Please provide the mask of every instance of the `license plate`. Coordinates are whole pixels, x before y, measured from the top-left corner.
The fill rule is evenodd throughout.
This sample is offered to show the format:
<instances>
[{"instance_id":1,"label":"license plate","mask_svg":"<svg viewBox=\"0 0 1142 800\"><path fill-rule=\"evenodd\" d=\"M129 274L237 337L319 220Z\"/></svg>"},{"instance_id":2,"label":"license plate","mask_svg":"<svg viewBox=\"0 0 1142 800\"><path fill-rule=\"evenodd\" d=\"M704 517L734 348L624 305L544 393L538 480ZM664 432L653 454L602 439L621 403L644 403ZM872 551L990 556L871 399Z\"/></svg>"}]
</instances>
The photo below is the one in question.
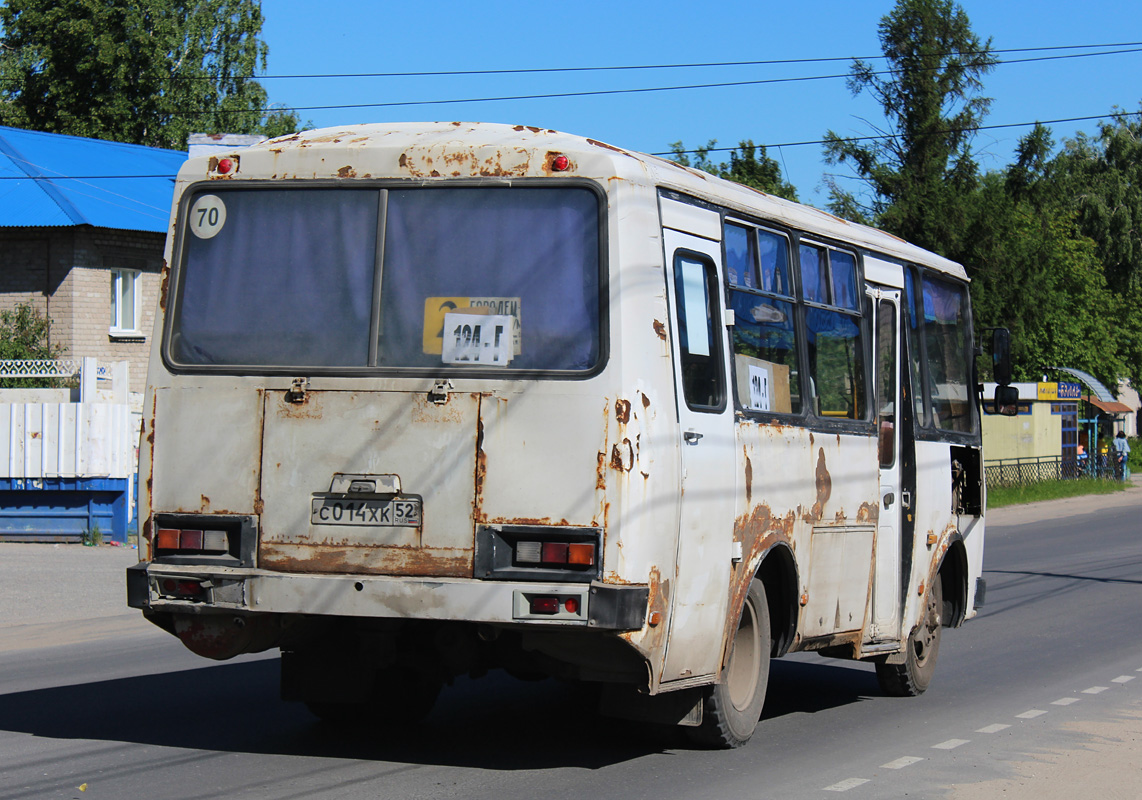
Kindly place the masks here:
<instances>
[{"instance_id":1,"label":"license plate","mask_svg":"<svg viewBox=\"0 0 1142 800\"><path fill-rule=\"evenodd\" d=\"M375 499L354 500L324 497L313 497L311 508L311 523L315 525L390 526L418 527L421 523L421 501L415 498L405 499L401 498L389 500Z\"/></svg>"}]
</instances>

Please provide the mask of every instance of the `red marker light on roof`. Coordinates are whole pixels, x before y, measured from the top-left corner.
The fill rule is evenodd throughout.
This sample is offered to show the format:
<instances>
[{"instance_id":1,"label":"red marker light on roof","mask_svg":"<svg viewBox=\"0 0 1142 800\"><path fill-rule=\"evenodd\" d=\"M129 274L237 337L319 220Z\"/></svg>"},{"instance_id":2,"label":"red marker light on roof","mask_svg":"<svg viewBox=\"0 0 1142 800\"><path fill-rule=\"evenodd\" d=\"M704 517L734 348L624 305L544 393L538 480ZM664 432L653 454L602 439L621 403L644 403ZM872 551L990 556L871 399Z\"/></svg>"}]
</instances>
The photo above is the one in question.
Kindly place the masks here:
<instances>
[{"instance_id":1,"label":"red marker light on roof","mask_svg":"<svg viewBox=\"0 0 1142 800\"><path fill-rule=\"evenodd\" d=\"M229 174L234 168L234 162L228 158L223 158L218 162L216 170L219 174Z\"/></svg>"},{"instance_id":2,"label":"red marker light on roof","mask_svg":"<svg viewBox=\"0 0 1142 800\"><path fill-rule=\"evenodd\" d=\"M557 155L552 162L552 169L555 171L565 171L569 169L570 163L568 158L564 155Z\"/></svg>"}]
</instances>

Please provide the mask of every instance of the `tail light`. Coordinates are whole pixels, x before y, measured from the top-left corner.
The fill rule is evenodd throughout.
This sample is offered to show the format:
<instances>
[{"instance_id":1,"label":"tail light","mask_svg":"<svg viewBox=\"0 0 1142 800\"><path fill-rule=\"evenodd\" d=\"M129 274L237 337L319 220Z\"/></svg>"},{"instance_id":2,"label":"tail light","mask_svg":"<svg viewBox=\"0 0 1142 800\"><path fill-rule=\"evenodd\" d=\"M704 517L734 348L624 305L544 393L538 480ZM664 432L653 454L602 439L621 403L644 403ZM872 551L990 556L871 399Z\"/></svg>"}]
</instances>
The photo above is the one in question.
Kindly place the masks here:
<instances>
[{"instance_id":1,"label":"tail light","mask_svg":"<svg viewBox=\"0 0 1142 800\"><path fill-rule=\"evenodd\" d=\"M158 555L187 554L220 555L225 554L230 550L227 531L194 529L159 528L155 535L155 548Z\"/></svg>"},{"instance_id":2,"label":"tail light","mask_svg":"<svg viewBox=\"0 0 1142 800\"><path fill-rule=\"evenodd\" d=\"M515 547L515 561L520 564L570 568L590 568L596 564L596 546L595 542L517 541Z\"/></svg>"}]
</instances>

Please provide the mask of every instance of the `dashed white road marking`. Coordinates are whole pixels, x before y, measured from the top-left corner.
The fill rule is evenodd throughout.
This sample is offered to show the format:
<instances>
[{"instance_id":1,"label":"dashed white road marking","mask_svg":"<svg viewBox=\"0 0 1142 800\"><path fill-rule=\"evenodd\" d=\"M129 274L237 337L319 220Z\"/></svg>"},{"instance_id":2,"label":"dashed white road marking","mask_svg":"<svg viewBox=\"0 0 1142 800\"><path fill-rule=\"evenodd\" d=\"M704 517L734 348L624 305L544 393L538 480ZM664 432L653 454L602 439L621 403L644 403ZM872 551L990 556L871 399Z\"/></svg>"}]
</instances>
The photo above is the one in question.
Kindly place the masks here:
<instances>
[{"instance_id":1,"label":"dashed white road marking","mask_svg":"<svg viewBox=\"0 0 1142 800\"><path fill-rule=\"evenodd\" d=\"M1082 690L1082 693L1087 694L1098 694L1107 690L1110 687L1100 686L1094 686L1087 689Z\"/></svg>"},{"instance_id":2,"label":"dashed white road marking","mask_svg":"<svg viewBox=\"0 0 1142 800\"><path fill-rule=\"evenodd\" d=\"M957 739L950 739L932 746L935 749L950 750L961 746L968 743L971 740Z\"/></svg>"},{"instance_id":3,"label":"dashed white road marking","mask_svg":"<svg viewBox=\"0 0 1142 800\"><path fill-rule=\"evenodd\" d=\"M843 792L862 785L868 783L870 779L856 778L850 778L824 788L823 791Z\"/></svg>"},{"instance_id":4,"label":"dashed white road marking","mask_svg":"<svg viewBox=\"0 0 1142 800\"><path fill-rule=\"evenodd\" d=\"M1077 702L1082 698L1072 697L1065 697L1051 702L1052 705L1067 706Z\"/></svg>"},{"instance_id":5,"label":"dashed white road marking","mask_svg":"<svg viewBox=\"0 0 1142 800\"><path fill-rule=\"evenodd\" d=\"M982 733L989 734L998 732L1011 727L1009 724L996 723L977 730L976 733Z\"/></svg>"},{"instance_id":6,"label":"dashed white road marking","mask_svg":"<svg viewBox=\"0 0 1142 800\"><path fill-rule=\"evenodd\" d=\"M882 765L881 768L897 770L922 761L925 759L918 757L902 757Z\"/></svg>"},{"instance_id":7,"label":"dashed white road marking","mask_svg":"<svg viewBox=\"0 0 1142 800\"><path fill-rule=\"evenodd\" d=\"M1126 683L1134 679L1134 676L1124 675L1112 679L1112 682L1122 684Z\"/></svg>"},{"instance_id":8,"label":"dashed white road marking","mask_svg":"<svg viewBox=\"0 0 1142 800\"><path fill-rule=\"evenodd\" d=\"M1032 709L1016 715L1016 718L1025 719L1032 719L1048 713L1046 710Z\"/></svg>"}]
</instances>

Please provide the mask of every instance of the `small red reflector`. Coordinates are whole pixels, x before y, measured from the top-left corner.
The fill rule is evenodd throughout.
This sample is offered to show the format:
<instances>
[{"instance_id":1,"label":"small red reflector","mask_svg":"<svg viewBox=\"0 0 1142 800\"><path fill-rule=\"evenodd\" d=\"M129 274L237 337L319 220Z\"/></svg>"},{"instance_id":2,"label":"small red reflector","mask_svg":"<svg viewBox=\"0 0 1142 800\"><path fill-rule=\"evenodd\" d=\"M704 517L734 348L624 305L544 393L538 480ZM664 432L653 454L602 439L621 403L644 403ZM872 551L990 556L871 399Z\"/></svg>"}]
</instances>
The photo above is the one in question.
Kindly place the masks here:
<instances>
[{"instance_id":1,"label":"small red reflector","mask_svg":"<svg viewBox=\"0 0 1142 800\"><path fill-rule=\"evenodd\" d=\"M555 597L532 597L530 601L530 612L533 614L548 614L553 615L559 613L560 604L559 599Z\"/></svg>"},{"instance_id":2,"label":"small red reflector","mask_svg":"<svg viewBox=\"0 0 1142 800\"><path fill-rule=\"evenodd\" d=\"M157 532L155 543L156 548L162 550L175 550L179 549L179 537L180 531L175 529L160 529Z\"/></svg>"},{"instance_id":3,"label":"small red reflector","mask_svg":"<svg viewBox=\"0 0 1142 800\"><path fill-rule=\"evenodd\" d=\"M228 174L234 169L234 163L231 159L223 158L218 162L216 170L220 174Z\"/></svg>"},{"instance_id":4,"label":"small red reflector","mask_svg":"<svg viewBox=\"0 0 1142 800\"><path fill-rule=\"evenodd\" d=\"M559 155L554 158L552 162L552 169L555 171L565 171L570 167L569 159L564 155Z\"/></svg>"},{"instance_id":5,"label":"small red reflector","mask_svg":"<svg viewBox=\"0 0 1142 800\"><path fill-rule=\"evenodd\" d=\"M579 609L579 603L578 599L574 597L569 597L564 602L564 610L568 613L573 614L577 614Z\"/></svg>"},{"instance_id":6,"label":"small red reflector","mask_svg":"<svg viewBox=\"0 0 1142 800\"><path fill-rule=\"evenodd\" d=\"M542 562L546 564L566 564L568 561L568 552L569 546L567 543L555 542L545 542L542 546Z\"/></svg>"},{"instance_id":7,"label":"small red reflector","mask_svg":"<svg viewBox=\"0 0 1142 800\"><path fill-rule=\"evenodd\" d=\"M591 543L573 543L568 546L568 563L571 564L585 566L592 566L594 563L595 545Z\"/></svg>"}]
</instances>

